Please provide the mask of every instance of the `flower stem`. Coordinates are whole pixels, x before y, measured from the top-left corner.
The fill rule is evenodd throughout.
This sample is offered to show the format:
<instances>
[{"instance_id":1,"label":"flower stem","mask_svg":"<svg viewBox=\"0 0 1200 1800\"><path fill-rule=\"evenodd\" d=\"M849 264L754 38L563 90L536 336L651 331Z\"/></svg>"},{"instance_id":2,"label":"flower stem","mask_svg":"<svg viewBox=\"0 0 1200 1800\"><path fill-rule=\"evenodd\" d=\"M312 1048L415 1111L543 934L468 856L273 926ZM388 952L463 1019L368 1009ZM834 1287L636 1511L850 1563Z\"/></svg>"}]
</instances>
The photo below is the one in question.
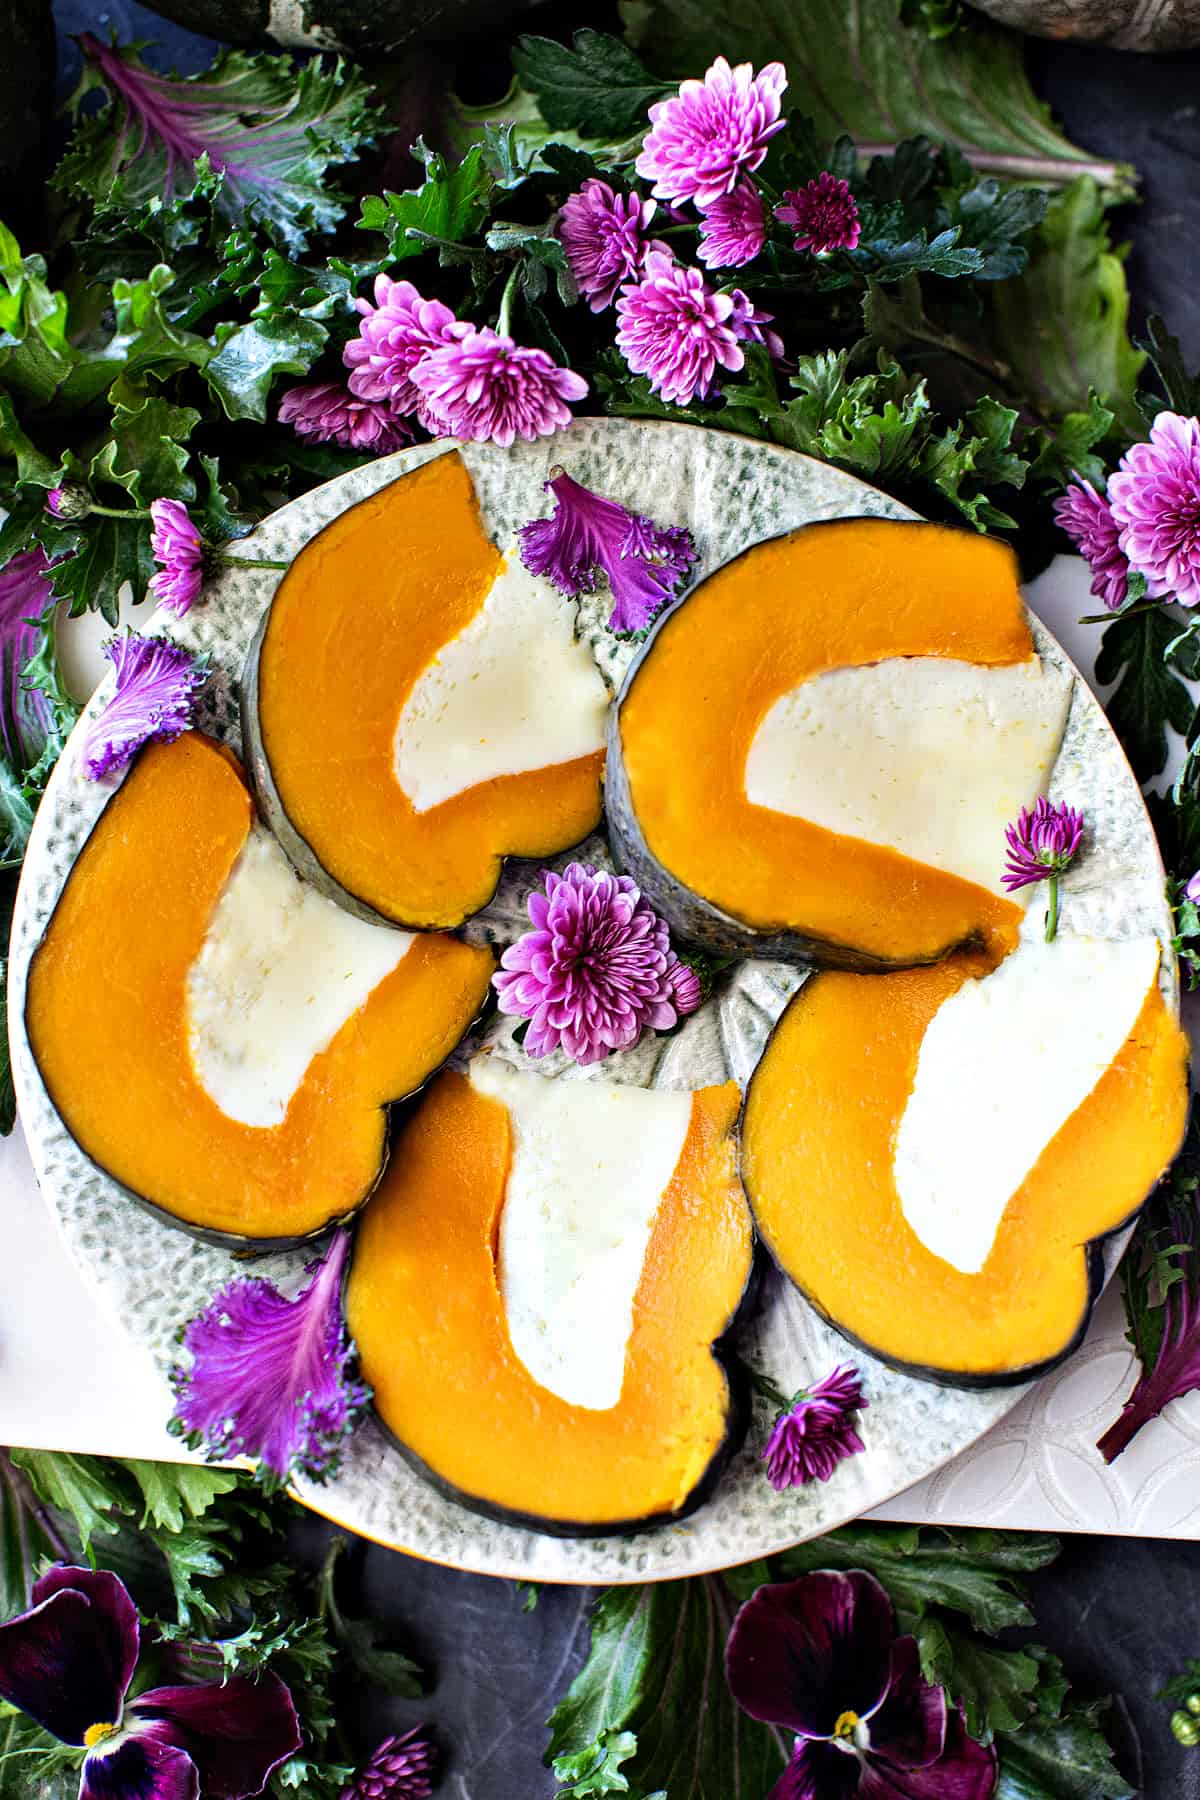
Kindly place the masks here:
<instances>
[{"instance_id":1,"label":"flower stem","mask_svg":"<svg viewBox=\"0 0 1200 1800\"><path fill-rule=\"evenodd\" d=\"M1048 905L1045 928L1045 942L1049 943L1054 941L1057 930L1059 907L1059 877L1056 871L1050 875L1048 881Z\"/></svg>"},{"instance_id":2,"label":"flower stem","mask_svg":"<svg viewBox=\"0 0 1200 1800\"><path fill-rule=\"evenodd\" d=\"M510 321L513 298L521 272L521 263L515 263L502 294L496 326L497 333L502 336L510 335Z\"/></svg>"},{"instance_id":3,"label":"flower stem","mask_svg":"<svg viewBox=\"0 0 1200 1800\"><path fill-rule=\"evenodd\" d=\"M247 558L233 556L218 552L217 560L225 563L250 567L285 570L291 566L289 561Z\"/></svg>"},{"instance_id":4,"label":"flower stem","mask_svg":"<svg viewBox=\"0 0 1200 1800\"><path fill-rule=\"evenodd\" d=\"M150 509L146 508L115 508L88 501L88 513L92 514L120 519L146 519L151 517Z\"/></svg>"}]
</instances>

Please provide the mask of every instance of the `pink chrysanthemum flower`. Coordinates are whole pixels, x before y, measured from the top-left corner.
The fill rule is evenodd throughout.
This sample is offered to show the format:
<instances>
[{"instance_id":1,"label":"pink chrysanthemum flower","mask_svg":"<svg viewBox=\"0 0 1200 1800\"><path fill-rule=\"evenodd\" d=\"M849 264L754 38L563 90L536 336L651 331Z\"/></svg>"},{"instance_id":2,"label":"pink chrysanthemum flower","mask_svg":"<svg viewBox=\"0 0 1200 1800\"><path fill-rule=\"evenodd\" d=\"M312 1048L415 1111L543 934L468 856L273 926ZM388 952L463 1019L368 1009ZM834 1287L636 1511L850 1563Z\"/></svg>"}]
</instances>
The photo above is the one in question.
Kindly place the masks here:
<instances>
[{"instance_id":1,"label":"pink chrysanthemum flower","mask_svg":"<svg viewBox=\"0 0 1200 1800\"><path fill-rule=\"evenodd\" d=\"M612 305L618 288L638 275L649 247L645 235L656 210L656 202L634 193L618 194L604 181L592 177L563 204L556 228L573 278L594 314Z\"/></svg>"},{"instance_id":2,"label":"pink chrysanthemum flower","mask_svg":"<svg viewBox=\"0 0 1200 1800\"><path fill-rule=\"evenodd\" d=\"M342 1793L340 1800L427 1800L432 1792L432 1772L438 1755L435 1746L418 1726L403 1734L390 1736L379 1744L368 1761Z\"/></svg>"},{"instance_id":3,"label":"pink chrysanthemum flower","mask_svg":"<svg viewBox=\"0 0 1200 1800\"><path fill-rule=\"evenodd\" d=\"M581 1065L593 1064L637 1042L645 1029L666 1030L700 1004L700 979L671 949L668 928L643 898L633 880L574 862L561 874L543 871L544 890L532 893L527 906L533 927L502 954L500 971L492 978L502 1012L531 1020L523 1046L535 1058L560 1048Z\"/></svg>"},{"instance_id":4,"label":"pink chrysanthemum flower","mask_svg":"<svg viewBox=\"0 0 1200 1800\"><path fill-rule=\"evenodd\" d=\"M511 337L485 327L428 354L412 371L412 379L446 433L468 441L491 442L507 448L518 437L528 440L550 435L572 421L568 402L581 400L589 389L585 380L570 370L560 368L544 350L516 345Z\"/></svg>"},{"instance_id":5,"label":"pink chrysanthemum flower","mask_svg":"<svg viewBox=\"0 0 1200 1800\"><path fill-rule=\"evenodd\" d=\"M1119 546L1131 565L1144 575L1150 597L1173 597L1186 607L1200 606L1200 421L1164 411L1158 414L1150 430L1150 442L1133 444L1108 482L1108 501L1119 532Z\"/></svg>"},{"instance_id":6,"label":"pink chrysanthemum flower","mask_svg":"<svg viewBox=\"0 0 1200 1800\"><path fill-rule=\"evenodd\" d=\"M732 289L729 296L734 306L728 323L740 341L756 343L766 348L772 361L777 362L782 358L784 349L783 340L776 332L767 329L775 316L756 307L741 289Z\"/></svg>"},{"instance_id":7,"label":"pink chrysanthemum flower","mask_svg":"<svg viewBox=\"0 0 1200 1800\"><path fill-rule=\"evenodd\" d=\"M1045 941L1052 942L1057 932L1059 897L1059 878L1069 867L1080 850L1084 825L1084 814L1064 804L1052 805L1045 796L1040 796L1033 809L1022 808L1017 821L1006 828L1007 856L1001 882L1010 893L1043 880L1048 883L1048 907L1046 916Z\"/></svg>"},{"instance_id":8,"label":"pink chrysanthemum flower","mask_svg":"<svg viewBox=\"0 0 1200 1800\"><path fill-rule=\"evenodd\" d=\"M371 451L381 455L396 449L411 441L412 429L383 403L359 399L338 381L294 387L280 401L277 417L281 423L291 424L300 437L319 442L331 442L350 448Z\"/></svg>"},{"instance_id":9,"label":"pink chrysanthemum flower","mask_svg":"<svg viewBox=\"0 0 1200 1800\"><path fill-rule=\"evenodd\" d=\"M1004 885L1010 892L1065 872L1078 852L1081 843L1084 821L1082 813L1064 804L1054 805L1044 796L1040 796L1032 810L1023 807L1016 823L1005 828L1008 847L1006 868L1002 877Z\"/></svg>"},{"instance_id":10,"label":"pink chrysanthemum flower","mask_svg":"<svg viewBox=\"0 0 1200 1800\"><path fill-rule=\"evenodd\" d=\"M704 209L700 232L699 258L709 268L739 267L752 261L760 254L765 242L766 230L763 203L757 187L752 180L743 179L730 193L719 197Z\"/></svg>"},{"instance_id":11,"label":"pink chrysanthemum flower","mask_svg":"<svg viewBox=\"0 0 1200 1800\"><path fill-rule=\"evenodd\" d=\"M711 291L699 270L682 266L661 252L648 254L641 282L623 289L616 305L620 320L615 341L632 372L647 375L652 389L666 400L684 404L710 391L718 366L734 372L743 368L745 358L732 319L735 309L732 297Z\"/></svg>"},{"instance_id":12,"label":"pink chrysanthemum flower","mask_svg":"<svg viewBox=\"0 0 1200 1800\"><path fill-rule=\"evenodd\" d=\"M795 229L794 247L799 251L807 250L821 256L837 249L854 249L860 241L861 225L857 205L846 180L833 176L828 170L823 172L800 189L785 191L782 204L776 208L776 218Z\"/></svg>"},{"instance_id":13,"label":"pink chrysanthemum flower","mask_svg":"<svg viewBox=\"0 0 1200 1800\"><path fill-rule=\"evenodd\" d=\"M796 1393L789 1408L778 1415L762 1454L770 1484L778 1491L816 1481L827 1482L842 1461L865 1448L855 1428L855 1416L867 1407L858 1370L845 1363L808 1389Z\"/></svg>"},{"instance_id":14,"label":"pink chrysanthemum flower","mask_svg":"<svg viewBox=\"0 0 1200 1800\"><path fill-rule=\"evenodd\" d=\"M344 345L343 360L350 373L347 384L356 398L384 405L395 416L416 415L421 425L436 435L441 423L430 413L427 398L412 380L414 368L432 351L466 337L474 328L458 319L441 301L424 299L412 283L380 274L374 282L374 305L362 298L355 303L361 318L358 337Z\"/></svg>"},{"instance_id":15,"label":"pink chrysanthemum flower","mask_svg":"<svg viewBox=\"0 0 1200 1800\"><path fill-rule=\"evenodd\" d=\"M1075 544L1091 569L1092 579L1090 591L1110 610L1120 607L1126 595L1129 566L1119 544L1118 527L1107 502L1089 482L1081 478L1054 501L1053 510L1057 523Z\"/></svg>"},{"instance_id":16,"label":"pink chrysanthemum flower","mask_svg":"<svg viewBox=\"0 0 1200 1800\"><path fill-rule=\"evenodd\" d=\"M370 1398L370 1390L352 1376L355 1351L348 1338L341 1308L342 1283L351 1235L341 1230L322 1256L305 1267L312 1280L293 1298L285 1297L273 1283L261 1277L239 1276L227 1283L186 1327L181 1342L191 1361L169 1371L177 1402L169 1429L214 1460L243 1455L257 1459L267 1486L299 1473L319 1482L336 1473L343 1445Z\"/></svg>"},{"instance_id":17,"label":"pink chrysanthemum flower","mask_svg":"<svg viewBox=\"0 0 1200 1800\"><path fill-rule=\"evenodd\" d=\"M1194 904L1200 905L1200 870L1196 870L1189 879L1184 888L1184 897Z\"/></svg>"},{"instance_id":18,"label":"pink chrysanthemum flower","mask_svg":"<svg viewBox=\"0 0 1200 1800\"><path fill-rule=\"evenodd\" d=\"M668 201L692 200L703 209L734 189L741 174L759 169L771 138L782 128L781 98L788 82L783 64L771 62L756 76L749 62L732 69L725 57L718 57L701 80L685 80L676 94L649 107L651 126L635 165L638 173L654 182L654 195Z\"/></svg>"},{"instance_id":19,"label":"pink chrysanthemum flower","mask_svg":"<svg viewBox=\"0 0 1200 1800\"><path fill-rule=\"evenodd\" d=\"M159 498L150 503L152 525L151 548L160 569L150 580L149 589L161 605L178 616L186 614L199 596L202 587L204 546L199 530L192 521L184 504L176 499Z\"/></svg>"},{"instance_id":20,"label":"pink chrysanthemum flower","mask_svg":"<svg viewBox=\"0 0 1200 1800\"><path fill-rule=\"evenodd\" d=\"M114 769L124 767L142 745L152 740L171 741L190 728L196 694L207 678L207 671L183 648L159 637L141 637L129 631L108 640L103 650L117 672L113 696L88 729L83 746L83 768L89 779L98 780Z\"/></svg>"},{"instance_id":21,"label":"pink chrysanthemum flower","mask_svg":"<svg viewBox=\"0 0 1200 1800\"><path fill-rule=\"evenodd\" d=\"M607 626L617 635L644 630L677 593L681 579L698 556L690 533L684 527L663 527L590 490L560 468L553 471L545 486L555 497L552 517L529 521L519 529L521 560L531 573L547 577L560 592L572 598L595 591L599 579L606 576L614 600Z\"/></svg>"}]
</instances>

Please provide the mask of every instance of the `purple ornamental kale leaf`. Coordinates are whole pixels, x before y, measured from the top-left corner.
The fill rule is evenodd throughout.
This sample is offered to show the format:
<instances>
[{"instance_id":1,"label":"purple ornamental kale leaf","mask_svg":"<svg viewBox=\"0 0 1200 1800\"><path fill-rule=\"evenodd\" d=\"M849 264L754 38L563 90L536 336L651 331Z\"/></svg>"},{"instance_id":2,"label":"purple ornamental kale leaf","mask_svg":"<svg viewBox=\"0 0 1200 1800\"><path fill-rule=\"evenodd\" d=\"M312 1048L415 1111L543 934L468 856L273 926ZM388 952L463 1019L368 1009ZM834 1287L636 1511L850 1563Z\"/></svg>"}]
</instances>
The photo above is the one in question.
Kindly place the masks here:
<instances>
[{"instance_id":1,"label":"purple ornamental kale leaf","mask_svg":"<svg viewBox=\"0 0 1200 1800\"><path fill-rule=\"evenodd\" d=\"M237 225L251 218L286 250L302 250L310 231L331 231L343 216L344 200L324 179L328 166L352 160L369 141L377 117L369 104L370 89L356 69L315 58L298 67L287 57L224 51L206 73L186 79L158 74L142 61L135 48L107 46L87 31L79 39L85 55L84 73L70 104L77 109L85 96L99 89L110 102L98 113L81 119L54 179L57 186L87 194L98 206L128 210L155 199L168 202L191 193L202 171L201 157L221 178L212 200L217 211Z\"/></svg>"},{"instance_id":2,"label":"purple ornamental kale leaf","mask_svg":"<svg viewBox=\"0 0 1200 1800\"><path fill-rule=\"evenodd\" d=\"M1145 1424L1159 1416L1168 1404L1200 1387L1200 1108L1193 1106L1184 1148L1176 1164L1143 1211L1135 1237L1122 1265L1122 1292L1129 1326L1128 1335L1142 1369L1119 1416L1096 1444L1109 1464L1119 1456Z\"/></svg>"},{"instance_id":3,"label":"purple ornamental kale leaf","mask_svg":"<svg viewBox=\"0 0 1200 1800\"><path fill-rule=\"evenodd\" d=\"M336 1473L342 1448L370 1397L370 1390L353 1376L355 1350L347 1335L341 1311L342 1283L351 1233L339 1230L324 1256L307 1265L310 1283L290 1300L271 1282L259 1277L238 1277L228 1283L184 1329L181 1342L192 1360L170 1371L177 1401L169 1429L214 1460L241 1454L258 1460L262 1484L270 1488L300 1474L318 1482Z\"/></svg>"}]
</instances>

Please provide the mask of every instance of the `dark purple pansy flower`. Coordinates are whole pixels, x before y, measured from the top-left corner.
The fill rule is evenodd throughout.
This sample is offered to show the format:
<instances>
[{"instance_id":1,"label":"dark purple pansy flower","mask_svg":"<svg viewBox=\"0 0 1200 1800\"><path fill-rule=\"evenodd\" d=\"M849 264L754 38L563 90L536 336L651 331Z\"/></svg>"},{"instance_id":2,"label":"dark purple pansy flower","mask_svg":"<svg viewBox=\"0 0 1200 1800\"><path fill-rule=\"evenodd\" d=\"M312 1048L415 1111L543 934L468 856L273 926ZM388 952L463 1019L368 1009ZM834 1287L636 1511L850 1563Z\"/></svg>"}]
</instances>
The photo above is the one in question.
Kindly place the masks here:
<instances>
[{"instance_id":1,"label":"dark purple pansy flower","mask_svg":"<svg viewBox=\"0 0 1200 1800\"><path fill-rule=\"evenodd\" d=\"M341 1309L341 1287L351 1235L338 1231L325 1255L306 1266L312 1280L291 1300L273 1284L260 1277L238 1277L227 1284L185 1329L181 1340L192 1361L170 1371L177 1399L170 1429L213 1459L241 1455L256 1458L269 1485L297 1474L320 1481L336 1473L342 1447L371 1395L351 1374L355 1351L347 1336Z\"/></svg>"},{"instance_id":2,"label":"dark purple pansy flower","mask_svg":"<svg viewBox=\"0 0 1200 1800\"><path fill-rule=\"evenodd\" d=\"M203 579L204 547L201 535L183 503L175 499L162 498L151 501L150 510L152 523L151 548L160 569L149 581L149 590L164 607L178 616L184 615L199 597Z\"/></svg>"},{"instance_id":3,"label":"dark purple pansy flower","mask_svg":"<svg viewBox=\"0 0 1200 1800\"><path fill-rule=\"evenodd\" d=\"M1150 430L1149 442L1133 444L1108 482L1108 501L1119 532L1119 547L1132 566L1144 575L1150 597L1172 597L1186 607L1200 606L1200 420L1165 411L1158 414Z\"/></svg>"},{"instance_id":4,"label":"dark purple pansy flower","mask_svg":"<svg viewBox=\"0 0 1200 1800\"><path fill-rule=\"evenodd\" d=\"M41 634L36 622L52 605L51 565L41 547L16 553L0 570L0 748L11 767L22 772L37 762L53 725L49 704L39 690L26 688L21 680L24 667L40 646Z\"/></svg>"},{"instance_id":5,"label":"dark purple pansy flower","mask_svg":"<svg viewBox=\"0 0 1200 1800\"><path fill-rule=\"evenodd\" d=\"M544 487L554 495L554 511L549 519L529 521L518 532L522 562L532 574L546 576L561 593L572 598L595 591L601 576L606 577L614 599L608 625L615 634L643 631L677 594L681 580L697 555L691 535L684 527L663 527L578 483L561 468L555 468Z\"/></svg>"},{"instance_id":6,"label":"dark purple pansy flower","mask_svg":"<svg viewBox=\"0 0 1200 1800\"><path fill-rule=\"evenodd\" d=\"M837 249L853 249L859 244L861 225L857 205L847 181L823 170L819 175L799 189L786 191L783 196L783 203L776 208L776 217L795 231L794 248L823 256Z\"/></svg>"},{"instance_id":7,"label":"dark purple pansy flower","mask_svg":"<svg viewBox=\"0 0 1200 1800\"><path fill-rule=\"evenodd\" d=\"M288 391L280 401L277 416L281 423L290 423L299 437L320 442L333 442L348 448L371 451L378 455L386 454L410 442L413 434L406 422L381 403L358 398L339 382L326 382L296 387Z\"/></svg>"},{"instance_id":8,"label":"dark purple pansy flower","mask_svg":"<svg viewBox=\"0 0 1200 1800\"><path fill-rule=\"evenodd\" d=\"M379 1744L369 1760L342 1793L340 1800L427 1800L432 1792L432 1771L437 1758L436 1748L419 1727L405 1733L388 1737Z\"/></svg>"},{"instance_id":9,"label":"dark purple pansy flower","mask_svg":"<svg viewBox=\"0 0 1200 1800\"><path fill-rule=\"evenodd\" d=\"M761 252L765 242L766 229L763 203L756 184L748 178L742 180L729 194L721 196L705 207L701 224L699 258L709 268L738 267L750 262Z\"/></svg>"},{"instance_id":10,"label":"dark purple pansy flower","mask_svg":"<svg viewBox=\"0 0 1200 1800\"><path fill-rule=\"evenodd\" d=\"M855 1427L855 1415L867 1407L858 1370L847 1364L839 1366L809 1389L801 1390L776 1420L762 1454L770 1484L779 1491L815 1480L828 1481L842 1460L865 1449Z\"/></svg>"},{"instance_id":11,"label":"dark purple pansy flower","mask_svg":"<svg viewBox=\"0 0 1200 1800\"><path fill-rule=\"evenodd\" d=\"M152 740L171 741L190 728L196 694L207 679L208 670L181 647L159 637L141 637L130 631L109 639L103 650L117 672L113 696L87 730L82 753L84 770L90 779L98 780L111 771L124 767L142 745Z\"/></svg>"},{"instance_id":12,"label":"dark purple pansy flower","mask_svg":"<svg viewBox=\"0 0 1200 1800\"><path fill-rule=\"evenodd\" d=\"M1130 566L1119 545L1119 530L1107 502L1088 481L1082 479L1071 485L1054 501L1053 512L1059 526L1071 539L1089 565L1092 574L1091 591L1111 610L1118 608L1125 599Z\"/></svg>"},{"instance_id":13,"label":"dark purple pansy flower","mask_svg":"<svg viewBox=\"0 0 1200 1800\"><path fill-rule=\"evenodd\" d=\"M1082 813L1064 804L1054 805L1044 796L1040 796L1031 810L1023 807L1016 823L1006 827L1007 860L1002 879L1007 890L1013 891L1065 872L1078 852L1082 838L1084 821Z\"/></svg>"},{"instance_id":14,"label":"dark purple pansy flower","mask_svg":"<svg viewBox=\"0 0 1200 1800\"><path fill-rule=\"evenodd\" d=\"M531 1020L523 1045L528 1054L537 1058L559 1048L581 1065L593 1064L636 1042L646 1028L667 1030L700 1003L700 984L695 971L678 959L671 947L668 927L643 898L633 880L573 862L562 874L543 871L544 892L534 891L527 906L533 927L502 953L501 969L493 978L501 1012Z\"/></svg>"},{"instance_id":15,"label":"dark purple pansy flower","mask_svg":"<svg viewBox=\"0 0 1200 1800\"><path fill-rule=\"evenodd\" d=\"M618 288L638 275L648 249L656 246L648 243L645 236L656 210L656 202L634 193L617 194L607 183L592 177L562 205L556 228L572 276L594 314L612 305Z\"/></svg>"},{"instance_id":16,"label":"dark purple pansy flower","mask_svg":"<svg viewBox=\"0 0 1200 1800\"><path fill-rule=\"evenodd\" d=\"M923 1681L917 1644L911 1636L897 1637L894 1613L886 1592L871 1575L858 1572L815 1572L792 1582L761 1587L736 1615L726 1649L726 1675L736 1702L754 1718L797 1735L792 1757L769 1800L991 1800L997 1781L996 1753L968 1737L960 1710L949 1706L944 1690Z\"/></svg>"},{"instance_id":17,"label":"dark purple pansy flower","mask_svg":"<svg viewBox=\"0 0 1200 1800\"><path fill-rule=\"evenodd\" d=\"M78 1800L199 1800L243 1800L262 1791L271 1772L300 1748L301 1736L290 1692L278 1676L266 1671L256 1680L237 1675L222 1683L152 1689L127 1700L140 1652L139 1616L123 1583L110 1572L57 1565L34 1584L31 1610L0 1625L0 1695L61 1742L85 1749Z\"/></svg>"}]
</instances>

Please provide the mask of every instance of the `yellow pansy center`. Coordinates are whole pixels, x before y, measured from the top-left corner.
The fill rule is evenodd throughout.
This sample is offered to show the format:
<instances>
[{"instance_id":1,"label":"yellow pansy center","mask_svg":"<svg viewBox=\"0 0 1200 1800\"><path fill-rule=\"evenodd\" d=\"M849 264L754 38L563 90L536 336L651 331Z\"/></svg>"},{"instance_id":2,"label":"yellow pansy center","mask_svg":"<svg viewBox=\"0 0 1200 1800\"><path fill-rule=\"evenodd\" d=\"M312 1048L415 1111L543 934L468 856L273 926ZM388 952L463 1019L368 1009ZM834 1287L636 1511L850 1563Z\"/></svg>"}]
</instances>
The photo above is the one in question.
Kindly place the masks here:
<instances>
[{"instance_id":1,"label":"yellow pansy center","mask_svg":"<svg viewBox=\"0 0 1200 1800\"><path fill-rule=\"evenodd\" d=\"M847 1740L853 1743L860 1721L859 1715L852 1711L846 1711L839 1716L834 1727L833 1734L834 1740Z\"/></svg>"},{"instance_id":2,"label":"yellow pansy center","mask_svg":"<svg viewBox=\"0 0 1200 1800\"><path fill-rule=\"evenodd\" d=\"M89 1749L93 1749L115 1734L118 1728L114 1723L96 1723L87 1728L84 1735L84 1746Z\"/></svg>"}]
</instances>

